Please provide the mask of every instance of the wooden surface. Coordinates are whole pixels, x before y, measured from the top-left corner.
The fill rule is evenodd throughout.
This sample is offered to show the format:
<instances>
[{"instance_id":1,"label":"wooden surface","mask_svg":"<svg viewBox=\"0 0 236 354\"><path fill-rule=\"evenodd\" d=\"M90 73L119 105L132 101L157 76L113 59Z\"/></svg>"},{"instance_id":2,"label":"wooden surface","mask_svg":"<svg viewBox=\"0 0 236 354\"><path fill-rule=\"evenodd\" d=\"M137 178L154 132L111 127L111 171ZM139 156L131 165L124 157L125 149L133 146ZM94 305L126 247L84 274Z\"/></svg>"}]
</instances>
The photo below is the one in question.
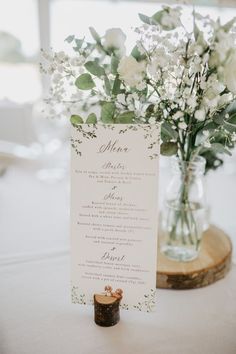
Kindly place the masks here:
<instances>
[{"instance_id":1,"label":"wooden surface","mask_svg":"<svg viewBox=\"0 0 236 354\"><path fill-rule=\"evenodd\" d=\"M94 320L97 325L104 327L108 327L113 326L119 322L120 318L120 314L119 309L120 299L115 298L117 297L95 294L94 297Z\"/></svg>"},{"instance_id":2,"label":"wooden surface","mask_svg":"<svg viewBox=\"0 0 236 354\"><path fill-rule=\"evenodd\" d=\"M190 262L181 262L173 261L161 254L158 247L157 279L157 288L180 289L191 289L206 286L224 277L230 269L232 250L232 245L229 237L220 229L214 226L210 226L210 228L204 233L198 258Z\"/></svg>"},{"instance_id":3,"label":"wooden surface","mask_svg":"<svg viewBox=\"0 0 236 354\"><path fill-rule=\"evenodd\" d=\"M118 299L112 296L106 296L98 294L96 294L95 297L97 302L101 304L111 304L113 303Z\"/></svg>"}]
</instances>

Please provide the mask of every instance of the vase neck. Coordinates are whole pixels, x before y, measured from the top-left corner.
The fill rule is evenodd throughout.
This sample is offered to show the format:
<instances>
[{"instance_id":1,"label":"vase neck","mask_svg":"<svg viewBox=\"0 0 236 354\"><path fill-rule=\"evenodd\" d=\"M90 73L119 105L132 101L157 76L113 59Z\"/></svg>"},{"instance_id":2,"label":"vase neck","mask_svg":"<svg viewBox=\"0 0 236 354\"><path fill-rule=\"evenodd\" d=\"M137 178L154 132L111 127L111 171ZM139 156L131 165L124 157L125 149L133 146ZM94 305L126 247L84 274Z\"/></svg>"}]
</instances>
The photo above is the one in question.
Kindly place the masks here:
<instances>
[{"instance_id":1,"label":"vase neck","mask_svg":"<svg viewBox=\"0 0 236 354\"><path fill-rule=\"evenodd\" d=\"M172 158L172 162L171 167L172 165L172 171L174 174L178 174L183 175L190 174L193 176L199 176L204 174L205 170L206 161L203 157L199 156L197 156L192 160L188 161L182 160L176 157Z\"/></svg>"}]
</instances>

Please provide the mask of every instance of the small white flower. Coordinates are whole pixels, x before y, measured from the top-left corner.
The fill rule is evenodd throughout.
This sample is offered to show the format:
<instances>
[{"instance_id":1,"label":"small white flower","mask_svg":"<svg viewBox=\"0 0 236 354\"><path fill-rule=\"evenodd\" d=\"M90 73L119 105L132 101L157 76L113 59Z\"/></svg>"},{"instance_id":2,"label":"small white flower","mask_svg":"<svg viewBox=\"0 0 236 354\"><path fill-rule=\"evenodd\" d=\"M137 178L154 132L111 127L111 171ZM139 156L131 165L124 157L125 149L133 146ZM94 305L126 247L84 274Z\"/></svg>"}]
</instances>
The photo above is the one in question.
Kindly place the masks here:
<instances>
[{"instance_id":1,"label":"small white flower","mask_svg":"<svg viewBox=\"0 0 236 354\"><path fill-rule=\"evenodd\" d=\"M117 98L118 103L125 105L126 105L126 99L125 94L119 94L118 93Z\"/></svg>"},{"instance_id":2,"label":"small white flower","mask_svg":"<svg viewBox=\"0 0 236 354\"><path fill-rule=\"evenodd\" d=\"M203 135L207 138L209 135L210 134L208 130L203 130Z\"/></svg>"},{"instance_id":3,"label":"small white flower","mask_svg":"<svg viewBox=\"0 0 236 354\"><path fill-rule=\"evenodd\" d=\"M134 105L133 104L129 104L128 107L129 110L132 111L134 110Z\"/></svg>"},{"instance_id":4,"label":"small white flower","mask_svg":"<svg viewBox=\"0 0 236 354\"><path fill-rule=\"evenodd\" d=\"M83 65L84 61L85 61L84 57L74 57L70 59L70 65L73 66L78 66Z\"/></svg>"},{"instance_id":5,"label":"small white flower","mask_svg":"<svg viewBox=\"0 0 236 354\"><path fill-rule=\"evenodd\" d=\"M200 83L200 88L203 90L205 90L207 86L206 79L205 77L202 77Z\"/></svg>"},{"instance_id":6,"label":"small white flower","mask_svg":"<svg viewBox=\"0 0 236 354\"><path fill-rule=\"evenodd\" d=\"M156 121L154 117L149 118L149 122L148 120L149 124L155 124Z\"/></svg>"},{"instance_id":7,"label":"small white flower","mask_svg":"<svg viewBox=\"0 0 236 354\"><path fill-rule=\"evenodd\" d=\"M199 121L204 121L206 116L205 111L204 109L198 109L200 110L196 110L195 114L195 118Z\"/></svg>"},{"instance_id":8,"label":"small white flower","mask_svg":"<svg viewBox=\"0 0 236 354\"><path fill-rule=\"evenodd\" d=\"M195 53L199 55L201 55L203 53L204 49L202 46L203 45L195 45Z\"/></svg>"},{"instance_id":9,"label":"small white flower","mask_svg":"<svg viewBox=\"0 0 236 354\"><path fill-rule=\"evenodd\" d=\"M216 67L217 67L221 64L220 60L219 55L217 52L213 51L210 56L209 59L209 65L211 68Z\"/></svg>"},{"instance_id":10,"label":"small white flower","mask_svg":"<svg viewBox=\"0 0 236 354\"><path fill-rule=\"evenodd\" d=\"M134 100L139 100L139 97L137 93L136 92L130 95Z\"/></svg>"},{"instance_id":11,"label":"small white flower","mask_svg":"<svg viewBox=\"0 0 236 354\"><path fill-rule=\"evenodd\" d=\"M218 105L219 97L221 96L216 96L216 97L210 100L208 100L208 108L210 108L210 110L214 110Z\"/></svg>"},{"instance_id":12,"label":"small white flower","mask_svg":"<svg viewBox=\"0 0 236 354\"><path fill-rule=\"evenodd\" d=\"M47 61L52 62L53 60L53 56L49 53L42 49L41 51L42 55Z\"/></svg>"},{"instance_id":13,"label":"small white flower","mask_svg":"<svg viewBox=\"0 0 236 354\"><path fill-rule=\"evenodd\" d=\"M134 109L135 116L140 118L144 118L144 121L146 121L145 117L145 113L147 113L142 109Z\"/></svg>"},{"instance_id":14,"label":"small white flower","mask_svg":"<svg viewBox=\"0 0 236 354\"><path fill-rule=\"evenodd\" d=\"M205 148L211 148L211 144L208 140L204 142L203 145Z\"/></svg>"},{"instance_id":15,"label":"small white flower","mask_svg":"<svg viewBox=\"0 0 236 354\"><path fill-rule=\"evenodd\" d=\"M209 61L209 54L207 53L205 53L202 59L203 66L204 65Z\"/></svg>"},{"instance_id":16,"label":"small white flower","mask_svg":"<svg viewBox=\"0 0 236 354\"><path fill-rule=\"evenodd\" d=\"M183 92L183 97L185 98L189 97L191 90L189 87L186 87Z\"/></svg>"},{"instance_id":17,"label":"small white flower","mask_svg":"<svg viewBox=\"0 0 236 354\"><path fill-rule=\"evenodd\" d=\"M146 88L146 83L143 81L141 82L140 83L136 85L137 90L142 91Z\"/></svg>"},{"instance_id":18,"label":"small white flower","mask_svg":"<svg viewBox=\"0 0 236 354\"><path fill-rule=\"evenodd\" d=\"M178 120L178 119L183 117L184 113L181 111L179 111L175 113L172 117L173 120Z\"/></svg>"},{"instance_id":19,"label":"small white flower","mask_svg":"<svg viewBox=\"0 0 236 354\"><path fill-rule=\"evenodd\" d=\"M193 110L197 105L197 98L193 96L192 96L187 99L187 103Z\"/></svg>"},{"instance_id":20,"label":"small white flower","mask_svg":"<svg viewBox=\"0 0 236 354\"><path fill-rule=\"evenodd\" d=\"M234 143L236 140L236 133L234 131L231 138L231 139Z\"/></svg>"},{"instance_id":21,"label":"small white flower","mask_svg":"<svg viewBox=\"0 0 236 354\"><path fill-rule=\"evenodd\" d=\"M126 100L128 104L132 104L133 102L133 98L132 94L131 94L127 95L127 96Z\"/></svg>"},{"instance_id":22,"label":"small white flower","mask_svg":"<svg viewBox=\"0 0 236 354\"><path fill-rule=\"evenodd\" d=\"M125 83L132 87L136 87L138 85L142 83L143 79L145 73L146 65L144 61L141 62L137 62L135 58L131 56L126 56L121 59L121 60L118 67L118 73L120 74L120 78L125 81Z\"/></svg>"},{"instance_id":23,"label":"small white flower","mask_svg":"<svg viewBox=\"0 0 236 354\"><path fill-rule=\"evenodd\" d=\"M111 28L106 31L103 44L105 48L109 49L110 48L114 48L118 49L120 55L123 55L125 52L125 44L126 36L123 31L119 28Z\"/></svg>"},{"instance_id":24,"label":"small white flower","mask_svg":"<svg viewBox=\"0 0 236 354\"><path fill-rule=\"evenodd\" d=\"M183 130L186 130L187 126L188 125L184 122L179 122L178 125L179 128Z\"/></svg>"},{"instance_id":25,"label":"small white flower","mask_svg":"<svg viewBox=\"0 0 236 354\"><path fill-rule=\"evenodd\" d=\"M60 62L64 62L68 58L64 51L59 51L61 52L55 53L56 59L60 61Z\"/></svg>"},{"instance_id":26,"label":"small white flower","mask_svg":"<svg viewBox=\"0 0 236 354\"><path fill-rule=\"evenodd\" d=\"M194 61L191 66L192 72L195 73L201 72L202 66L201 68L201 64L198 60L194 60Z\"/></svg>"},{"instance_id":27,"label":"small white flower","mask_svg":"<svg viewBox=\"0 0 236 354\"><path fill-rule=\"evenodd\" d=\"M227 105L229 103L233 100L233 95L230 93L226 94L221 95L218 101L218 105L221 106Z\"/></svg>"}]
</instances>

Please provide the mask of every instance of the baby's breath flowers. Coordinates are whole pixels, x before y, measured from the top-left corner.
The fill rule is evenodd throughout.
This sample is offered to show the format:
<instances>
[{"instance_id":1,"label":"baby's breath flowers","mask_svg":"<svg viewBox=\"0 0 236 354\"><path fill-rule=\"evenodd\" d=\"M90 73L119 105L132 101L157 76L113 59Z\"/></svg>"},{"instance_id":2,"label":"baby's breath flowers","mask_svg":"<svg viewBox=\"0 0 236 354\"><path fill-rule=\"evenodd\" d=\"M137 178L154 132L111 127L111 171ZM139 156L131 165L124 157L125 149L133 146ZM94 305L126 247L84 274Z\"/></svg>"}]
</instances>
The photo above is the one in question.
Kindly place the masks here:
<instances>
[{"instance_id":1,"label":"baby's breath flowers","mask_svg":"<svg viewBox=\"0 0 236 354\"><path fill-rule=\"evenodd\" d=\"M152 16L139 15L144 25L135 30L139 35L138 47L140 54L144 56L147 63L146 80L149 91L153 90L153 95L148 97L155 105L152 114L156 121L160 121L160 116L156 117L156 112L162 112L162 142L161 151L166 155L177 154L183 161L190 161L196 154L205 156L207 162L207 168L214 168L218 166L218 153L230 154L230 148L234 147L236 127L236 106L235 102L236 92L236 52L235 48L236 40L235 18L225 24L221 24L219 19L215 22L208 16L203 16L193 11L193 25L191 31L185 29L181 21L181 8L164 7L163 9Z\"/></svg>"},{"instance_id":2,"label":"baby's breath flowers","mask_svg":"<svg viewBox=\"0 0 236 354\"><path fill-rule=\"evenodd\" d=\"M143 25L135 29L138 39L131 53L127 53L125 46L126 35L118 28L108 29L102 37L92 27L90 30L93 40L88 42L83 38L69 36L66 40L73 47L74 55L70 56L63 52L51 53L42 53L48 65L41 67L42 72L51 74L52 83L48 102L54 105L60 104L62 108L61 113L71 115L72 125L84 122L95 123L99 121L105 123L161 123L161 152L165 155L176 155L184 161L190 161L196 154L205 156L208 168L218 167L218 153L229 153L235 143L236 125L236 104L234 103L236 94L236 34L234 19L223 25L219 20L214 21L208 16L203 16L193 11L193 25L191 31L187 30L181 20L181 7L165 7L151 16L139 14Z\"/></svg>"}]
</instances>

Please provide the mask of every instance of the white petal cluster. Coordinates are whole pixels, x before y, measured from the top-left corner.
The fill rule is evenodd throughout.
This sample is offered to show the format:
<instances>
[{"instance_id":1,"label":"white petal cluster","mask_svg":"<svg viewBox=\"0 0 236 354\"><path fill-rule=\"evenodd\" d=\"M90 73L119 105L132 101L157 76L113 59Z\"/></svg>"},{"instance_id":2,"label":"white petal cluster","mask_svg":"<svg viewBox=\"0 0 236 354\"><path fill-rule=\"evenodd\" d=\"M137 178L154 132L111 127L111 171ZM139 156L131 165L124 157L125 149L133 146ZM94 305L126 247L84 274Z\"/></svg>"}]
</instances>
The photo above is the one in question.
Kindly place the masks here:
<instances>
[{"instance_id":1,"label":"white petal cluster","mask_svg":"<svg viewBox=\"0 0 236 354\"><path fill-rule=\"evenodd\" d=\"M194 115L196 119L196 120L200 121L204 121L206 117L206 114L204 109L198 109L200 110L196 110Z\"/></svg>"},{"instance_id":2,"label":"white petal cluster","mask_svg":"<svg viewBox=\"0 0 236 354\"><path fill-rule=\"evenodd\" d=\"M118 67L118 72L120 76L120 77L125 83L131 87L140 87L143 81L146 69L146 65L145 61L137 62L135 58L131 56L124 56L121 60Z\"/></svg>"},{"instance_id":3,"label":"white petal cluster","mask_svg":"<svg viewBox=\"0 0 236 354\"><path fill-rule=\"evenodd\" d=\"M125 53L125 44L126 36L123 31L119 28L111 28L106 31L104 38L104 42L103 44L106 49L113 48L117 49L120 55L124 55Z\"/></svg>"}]
</instances>

